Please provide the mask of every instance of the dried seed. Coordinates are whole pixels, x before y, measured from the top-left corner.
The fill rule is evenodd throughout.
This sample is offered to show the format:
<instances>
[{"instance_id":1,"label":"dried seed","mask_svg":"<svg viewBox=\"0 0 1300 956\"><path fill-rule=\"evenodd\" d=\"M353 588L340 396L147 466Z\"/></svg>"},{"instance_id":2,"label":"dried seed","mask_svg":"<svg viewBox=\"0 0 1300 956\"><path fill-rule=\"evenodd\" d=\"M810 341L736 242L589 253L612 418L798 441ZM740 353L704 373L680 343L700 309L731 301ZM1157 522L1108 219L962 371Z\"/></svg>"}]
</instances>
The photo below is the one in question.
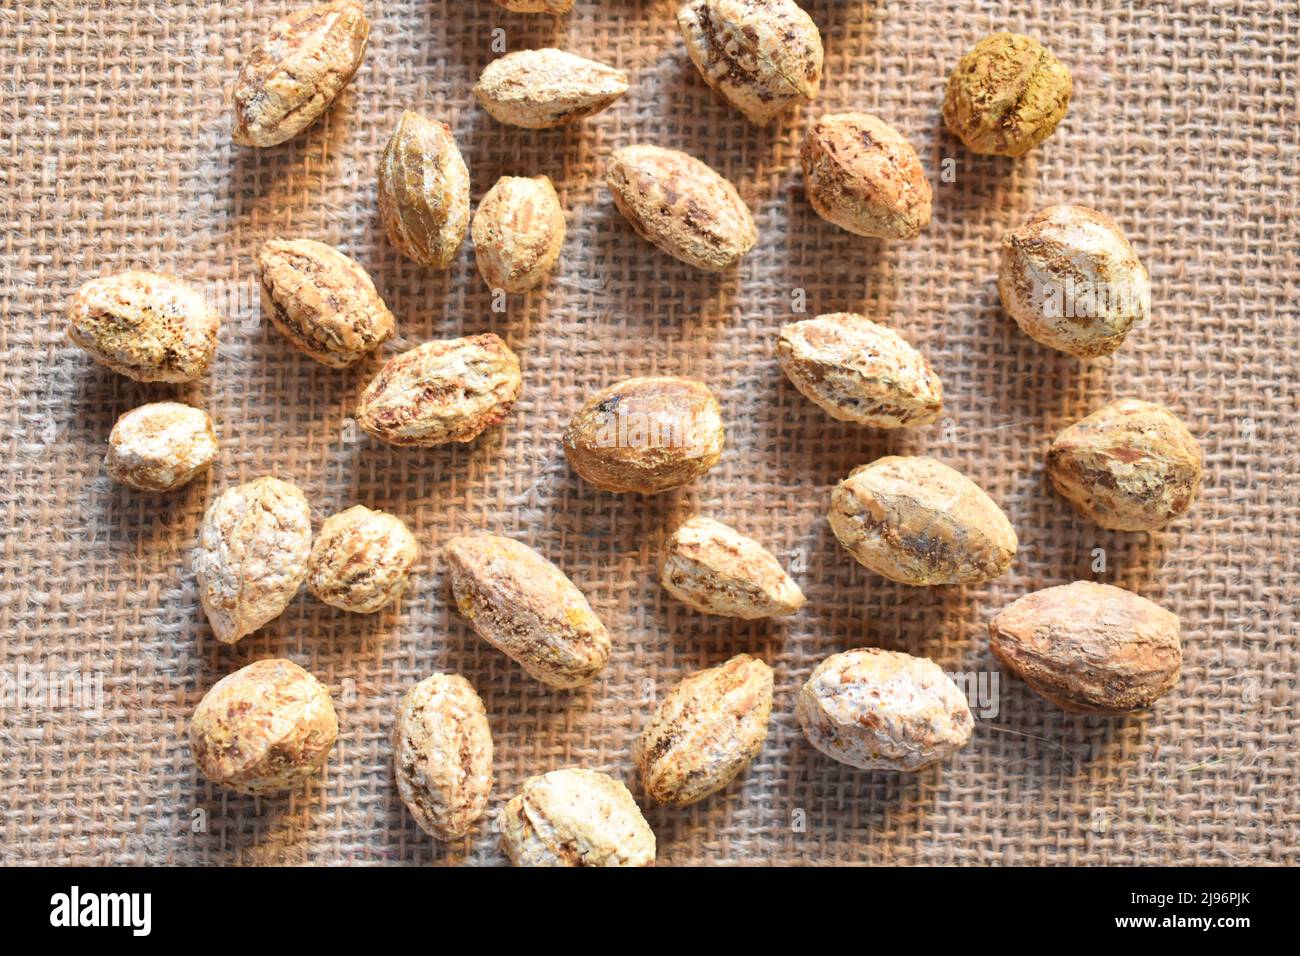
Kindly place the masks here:
<instances>
[{"instance_id":1,"label":"dried seed","mask_svg":"<svg viewBox=\"0 0 1300 956\"><path fill-rule=\"evenodd\" d=\"M863 566L893 581L917 586L974 583L989 580L1007 571L1019 546L1014 530L1003 512L976 484L958 472L931 458L888 456L855 470L835 488L828 521L840 542Z\"/></svg>"},{"instance_id":2,"label":"dried seed","mask_svg":"<svg viewBox=\"0 0 1300 956\"><path fill-rule=\"evenodd\" d=\"M946 126L974 153L1019 157L1051 135L1066 113L1072 91L1072 82L1069 72L1051 52L1030 37L1010 33L1000 33L982 39L957 65L947 83L942 111Z\"/></svg>"},{"instance_id":3,"label":"dried seed","mask_svg":"<svg viewBox=\"0 0 1300 956\"><path fill-rule=\"evenodd\" d=\"M210 417L202 410L176 402L158 402L141 406L122 415L111 430L105 464L113 480L139 490L150 491L171 491L187 485L198 473L211 465L218 455L217 436Z\"/></svg>"},{"instance_id":4,"label":"dried seed","mask_svg":"<svg viewBox=\"0 0 1300 956\"><path fill-rule=\"evenodd\" d=\"M634 145L618 150L609 158L605 178L617 207L639 235L670 255L701 270L715 272L730 268L756 244L758 235L751 213L732 184L703 162L680 151L649 145Z\"/></svg>"},{"instance_id":5,"label":"dried seed","mask_svg":"<svg viewBox=\"0 0 1300 956\"><path fill-rule=\"evenodd\" d=\"M411 568L419 556L419 546L406 525L393 515L358 505L330 517L323 523L309 556L307 586L319 600L343 610L361 613L374 612L396 601L406 587Z\"/></svg>"},{"instance_id":6,"label":"dried seed","mask_svg":"<svg viewBox=\"0 0 1300 956\"><path fill-rule=\"evenodd\" d=\"M567 124L601 112L623 95L629 87L627 73L561 50L548 48L510 53L490 63L483 71L473 91L482 107L499 122L531 129L545 129Z\"/></svg>"},{"instance_id":7,"label":"dried seed","mask_svg":"<svg viewBox=\"0 0 1300 956\"><path fill-rule=\"evenodd\" d=\"M565 237L564 213L551 181L545 175L532 178L502 177L482 199L473 219L472 234L478 268L489 288L515 293L528 291L542 284L558 259Z\"/></svg>"},{"instance_id":8,"label":"dried seed","mask_svg":"<svg viewBox=\"0 0 1300 956\"><path fill-rule=\"evenodd\" d=\"M624 380L593 395L572 419L564 435L564 449L570 464L585 480L606 491L655 494L683 485L703 475L720 460L725 441L720 406L705 384L689 379L669 377L649 377Z\"/></svg>"},{"instance_id":9,"label":"dried seed","mask_svg":"<svg viewBox=\"0 0 1300 956\"><path fill-rule=\"evenodd\" d=\"M709 85L757 125L765 125L792 104L800 100L813 100L819 91L822 73L823 53L821 35L812 19L792 0L690 0L680 7L676 17L690 57Z\"/></svg>"},{"instance_id":10,"label":"dried seed","mask_svg":"<svg viewBox=\"0 0 1300 956\"><path fill-rule=\"evenodd\" d=\"M966 699L958 687L932 660L870 647L832 655L820 664L800 690L795 713L809 742L818 750L836 760L859 769L913 771L945 759L966 745L975 724Z\"/></svg>"},{"instance_id":11,"label":"dried seed","mask_svg":"<svg viewBox=\"0 0 1300 956\"><path fill-rule=\"evenodd\" d=\"M470 683L458 674L435 674L414 685L401 700L393 734L395 778L401 800L423 831L445 842L464 836L484 813L492 784L493 743L484 704Z\"/></svg>"},{"instance_id":12,"label":"dried seed","mask_svg":"<svg viewBox=\"0 0 1300 956\"><path fill-rule=\"evenodd\" d=\"M191 749L200 772L212 782L242 793L256 795L294 788L321 770L338 735L338 721L328 690L314 677L290 660L272 659L255 662L221 679L208 691L195 710L190 727Z\"/></svg>"},{"instance_id":13,"label":"dried seed","mask_svg":"<svg viewBox=\"0 0 1300 956\"><path fill-rule=\"evenodd\" d=\"M604 774L579 768L568 768L529 778L520 794L507 803L501 815L502 847L515 866L600 867L635 867L655 865L655 837L625 785Z\"/></svg>"},{"instance_id":14,"label":"dried seed","mask_svg":"<svg viewBox=\"0 0 1300 956\"><path fill-rule=\"evenodd\" d=\"M704 613L751 619L793 614L803 606L805 599L797 584L788 576L777 559L759 543L712 519L696 516L683 523L670 537L665 545L660 574L663 586L676 598Z\"/></svg>"},{"instance_id":15,"label":"dried seed","mask_svg":"<svg viewBox=\"0 0 1300 956\"><path fill-rule=\"evenodd\" d=\"M358 263L329 246L309 239L274 239L263 244L259 257L262 308L277 330L299 350L322 364L336 368L350 367L385 341L394 333L395 319L376 290L371 278Z\"/></svg>"},{"instance_id":16,"label":"dried seed","mask_svg":"<svg viewBox=\"0 0 1300 956\"><path fill-rule=\"evenodd\" d=\"M1148 708L1176 684L1181 666L1180 626L1177 617L1153 602L1118 587L1085 581L1080 581L1027 594L1007 607L990 621L991 648L1000 661L1042 696L1069 712L1120 715Z\"/></svg>"},{"instance_id":17,"label":"dried seed","mask_svg":"<svg viewBox=\"0 0 1300 956\"><path fill-rule=\"evenodd\" d=\"M1104 528L1123 531L1158 530L1189 509L1200 488L1204 462L1202 450L1186 426L1165 407L1144 401L1123 399L1111 403L1062 431L1047 449L1046 471L1055 489L1089 519Z\"/></svg>"},{"instance_id":18,"label":"dried seed","mask_svg":"<svg viewBox=\"0 0 1300 956\"><path fill-rule=\"evenodd\" d=\"M479 636L517 662L532 677L554 688L572 688L589 682L606 666L611 648L609 635L581 592L558 567L525 544L500 536L480 533L453 538L444 548L453 595L459 610Z\"/></svg>"},{"instance_id":19,"label":"dried seed","mask_svg":"<svg viewBox=\"0 0 1300 956\"><path fill-rule=\"evenodd\" d=\"M859 236L896 239L914 239L931 221L932 190L914 148L896 129L874 115L863 113L843 113L823 116L809 129L801 152L806 196L818 215L837 226Z\"/></svg>"},{"instance_id":20,"label":"dried seed","mask_svg":"<svg viewBox=\"0 0 1300 956\"><path fill-rule=\"evenodd\" d=\"M379 165L378 197L381 216L390 242L407 257L418 263L438 269L447 268L453 260L465 236L470 216L470 186L469 173L449 127L408 110L404 111L385 149Z\"/></svg>"},{"instance_id":21,"label":"dried seed","mask_svg":"<svg viewBox=\"0 0 1300 956\"><path fill-rule=\"evenodd\" d=\"M926 359L894 331L856 314L836 313L784 325L781 329L777 349L780 366L798 390L837 420L855 422L878 428L896 428L934 423L942 412L942 384Z\"/></svg>"},{"instance_id":22,"label":"dried seed","mask_svg":"<svg viewBox=\"0 0 1300 956\"><path fill-rule=\"evenodd\" d=\"M226 490L211 504L200 525L194 564L201 600L216 639L231 645L280 615L296 595L306 575L311 543L310 509L303 493L294 485L272 477L265 477Z\"/></svg>"},{"instance_id":23,"label":"dried seed","mask_svg":"<svg viewBox=\"0 0 1300 956\"><path fill-rule=\"evenodd\" d=\"M148 272L130 271L90 280L80 287L69 305L69 338L96 362L137 381L182 383L194 380L205 372L215 353L220 317L208 307L202 295L191 287L169 276Z\"/></svg>"},{"instance_id":24,"label":"dried seed","mask_svg":"<svg viewBox=\"0 0 1300 956\"><path fill-rule=\"evenodd\" d=\"M680 806L692 804L722 789L747 767L760 750L766 738L773 696L773 670L764 662L743 653L718 666L688 675L666 696L635 743L634 754L647 795L659 802Z\"/></svg>"},{"instance_id":25,"label":"dried seed","mask_svg":"<svg viewBox=\"0 0 1300 956\"><path fill-rule=\"evenodd\" d=\"M361 0L335 0L295 12L274 23L246 60L233 91L234 115L232 138L239 145L269 147L289 140L316 121L353 77L364 57L370 28Z\"/></svg>"},{"instance_id":26,"label":"dried seed","mask_svg":"<svg viewBox=\"0 0 1300 956\"><path fill-rule=\"evenodd\" d=\"M1101 213L1079 206L1050 206L1002 239L997 288L1004 308L1026 334L1038 342L1082 359L1111 353L1118 349L1133 326L1149 318L1150 286L1147 273L1116 223Z\"/></svg>"},{"instance_id":27,"label":"dried seed","mask_svg":"<svg viewBox=\"0 0 1300 956\"><path fill-rule=\"evenodd\" d=\"M391 358L364 390L354 416L358 426L375 437L392 445L429 447L452 442L471 442L487 429L500 423L518 398L523 382L518 358L498 336L490 333L465 338L429 342Z\"/></svg>"}]
</instances>

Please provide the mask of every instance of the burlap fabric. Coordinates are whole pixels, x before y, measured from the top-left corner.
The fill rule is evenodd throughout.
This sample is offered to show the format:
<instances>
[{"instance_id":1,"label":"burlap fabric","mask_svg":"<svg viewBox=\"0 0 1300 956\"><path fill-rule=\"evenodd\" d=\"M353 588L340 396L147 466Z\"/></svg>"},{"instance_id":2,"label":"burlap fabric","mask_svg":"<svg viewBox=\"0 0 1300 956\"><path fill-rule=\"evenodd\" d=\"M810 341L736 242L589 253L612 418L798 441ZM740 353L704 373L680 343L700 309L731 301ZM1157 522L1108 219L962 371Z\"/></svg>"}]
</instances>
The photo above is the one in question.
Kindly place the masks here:
<instances>
[{"instance_id":1,"label":"burlap fabric","mask_svg":"<svg viewBox=\"0 0 1300 956\"><path fill-rule=\"evenodd\" d=\"M687 810L648 810L663 863L1223 864L1296 862L1300 831L1296 603L1300 497L1296 480L1298 316L1296 2L806 2L826 40L826 81L819 101L761 133L708 91L682 49L670 2L580 2L565 19L512 15L486 0L370 0L373 34L363 69L324 122L280 149L233 147L226 101L245 46L295 3L23 0L0 11L3 256L0 654L6 693L0 713L0 860L11 863L499 863L494 815L528 775L572 764L611 772L637 791L629 746L656 700L683 673L749 650L776 666L777 698L769 740L748 773L724 792ZM1175 610L1184 624L1184 677L1150 714L1121 721L1068 717L1003 674L968 748L941 768L909 776L854 771L811 750L792 716L796 688L825 654L865 644L908 650L986 680L1000 673L987 647L986 619L1024 591L1081 577L1125 585ZM469 447L398 451L357 435L347 416L375 365L333 372L296 353L259 318L253 257L261 240L280 235L320 238L364 262L400 322L393 351L433 338L496 330L524 360L525 396L504 425ZM216 491L269 472L302 485L319 520L358 501L408 520L424 550L410 594L395 611L350 617L302 594L282 617L232 650L214 641L199 606L189 561L199 518ZM568 211L568 242L555 280L497 313L467 244L448 273L419 269L388 245L376 215L376 160L404 106L451 123L471 170L475 200L502 174L550 175ZM824 518L832 486L854 466L889 452L934 454L975 478L1009 512L1023 543L1013 571L987 587L907 589L864 572L837 546ZM1095 206L1119 220L1153 274L1153 319L1112 358L1084 364L1028 341L1000 311L993 282L998 238L1037 207L1062 200ZM480 528L516 535L556 560L588 595L616 638L611 666L587 690L550 693L473 635L447 599L437 548L453 533ZM1161 400L1183 416L1206 448L1207 482L1192 512L1163 534L1109 534L1082 520L1045 485L1041 453L1057 429L1119 395ZM284 654L305 665L334 690L343 729L325 775L298 795L256 801L213 788L196 775L185 738L190 711L215 680L252 660ZM574 477L561 452L560 431L585 395L624 376L681 373L707 379L723 402L730 442L721 466L682 492L649 499L601 494ZM788 385L775 363L775 330L805 312L852 310L893 325L929 354L946 383L947 415L937 426L889 434L834 422ZM130 266L172 272L203 286L225 312L218 361L195 387L141 386L95 366L65 339L63 306L82 280ZM463 672L485 697L497 748L492 810L473 838L445 847L419 833L394 792L388 734L403 689L438 669ZM797 158L802 128L818 111L876 111L906 133L936 181L934 223L912 244L860 240L820 220L804 200ZM601 184L602 157L635 140L687 149L734 180L753 209L763 238L734 273L712 278L669 259L632 234ZM978 37L1001 27L1035 34L1073 70L1076 97L1058 134L1022 161L973 157L943 130L938 110L947 71ZM658 547L676 520L698 509L763 540L796 570L810 603L788 622L748 624L697 615L666 596L653 573ZM469 91L497 39L509 49L556 45L629 69L633 90L609 112L563 131L504 128L475 106ZM222 435L221 459L210 475L171 497L140 494L110 484L100 461L111 425L123 410L171 396L209 408Z\"/></svg>"}]
</instances>

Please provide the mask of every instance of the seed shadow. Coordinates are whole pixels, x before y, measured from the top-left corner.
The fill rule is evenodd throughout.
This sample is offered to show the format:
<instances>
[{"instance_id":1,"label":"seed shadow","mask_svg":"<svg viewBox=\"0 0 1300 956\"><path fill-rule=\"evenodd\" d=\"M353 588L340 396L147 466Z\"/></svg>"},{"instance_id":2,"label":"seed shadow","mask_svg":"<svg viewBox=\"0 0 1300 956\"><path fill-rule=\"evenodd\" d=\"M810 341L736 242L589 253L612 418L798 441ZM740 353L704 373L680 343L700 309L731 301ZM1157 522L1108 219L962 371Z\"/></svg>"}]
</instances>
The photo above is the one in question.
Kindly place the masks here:
<instances>
[{"instance_id":1,"label":"seed shadow","mask_svg":"<svg viewBox=\"0 0 1300 956\"><path fill-rule=\"evenodd\" d=\"M344 143L354 125L349 121L356 106L357 92L351 83L336 99L320 120L288 142L269 148L230 146L230 162L216 164L214 189L222 194L230 215L225 219L228 247L244 251L251 258L260 242L276 236L304 236L328 242L329 238L302 231L289 217L296 211L299 222L311 222L314 205L301 202L304 196L319 197L322 204L332 204L331 196L345 197L349 177L339 175L339 166L345 153Z\"/></svg>"}]
</instances>

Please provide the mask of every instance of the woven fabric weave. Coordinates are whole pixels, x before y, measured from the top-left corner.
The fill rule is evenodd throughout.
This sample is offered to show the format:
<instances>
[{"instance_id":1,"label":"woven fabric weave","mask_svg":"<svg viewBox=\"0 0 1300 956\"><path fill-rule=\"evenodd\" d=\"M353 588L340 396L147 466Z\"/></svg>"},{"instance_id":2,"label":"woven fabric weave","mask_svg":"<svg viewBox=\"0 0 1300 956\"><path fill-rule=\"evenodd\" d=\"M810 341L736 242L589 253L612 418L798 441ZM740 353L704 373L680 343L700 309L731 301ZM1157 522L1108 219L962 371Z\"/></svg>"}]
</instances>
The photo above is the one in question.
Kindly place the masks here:
<instances>
[{"instance_id":1,"label":"woven fabric weave","mask_svg":"<svg viewBox=\"0 0 1300 956\"><path fill-rule=\"evenodd\" d=\"M0 675L0 861L7 863L501 863L493 817L529 775L572 764L607 771L638 792L630 744L658 698L683 674L748 650L777 668L770 738L748 773L721 793L685 810L647 809L663 864L1295 864L1300 844L1300 693L1296 364L1300 349L1300 104L1296 84L1300 8L1294 0L1161 3L805 0L826 41L822 95L759 132L707 88L685 53L669 2L580 0L565 18L511 14L487 0L369 0L373 34L363 68L321 124L268 151L232 146L227 98L245 48L292 3L24 0L0 10L0 204L6 220L0 306ZM294 351L259 315L254 254L270 236L307 236L335 245L365 264L399 321L391 352L433 338L495 330L522 356L525 394L504 425L468 447L396 450L359 435L347 416L379 358L351 371L328 370ZM218 490L269 472L300 484L316 522L356 502L391 511L408 521L424 549L409 594L395 610L350 617L301 593L283 616L231 650L215 642L200 609L190 561L200 517ZM475 202L501 174L551 176L568 213L568 239L554 281L496 313L467 241L447 273L404 260L385 239L377 214L375 166L394 123L407 106L451 124L471 171ZM1022 592L1083 577L1124 585L1176 611L1184 626L1183 679L1150 713L1122 720L1069 717L999 670L988 648L986 620ZM1013 570L985 587L911 589L870 575L839 548L824 519L833 485L854 467L887 453L930 453L970 475L1009 513L1022 542ZM910 776L854 771L808 747L793 717L796 689L826 654L867 644L905 650L1000 683L968 747L942 766ZM1082 363L1029 341L1000 310L994 283L998 239L1039 207L1059 201L1094 206L1119 221L1153 276L1153 317L1111 358ZM609 669L585 690L550 692L472 634L447 597L437 548L453 534L481 527L521 538L556 560L585 592L615 638ZM1107 533L1081 519L1046 484L1042 451L1059 428L1121 395L1162 401L1185 419L1206 449L1207 482L1192 511L1160 534ZM290 656L331 686L343 729L325 773L300 793L255 801L211 786L196 774L187 743L188 716L219 677L266 656ZM682 492L651 498L602 494L573 475L561 451L561 430L586 395L625 376L689 374L715 387L730 433L722 464ZM785 320L851 310L895 327L928 354L945 381L946 416L933 426L889 434L833 421L786 382L775 361L775 332ZM191 387L139 385L96 366L66 340L64 305L83 280L129 267L171 272L202 287L226 315L210 374ZM489 815L469 839L441 846L422 834L403 809L391 777L390 725L403 690L436 669L464 673L484 696L496 743L495 784ZM804 199L797 160L803 129L815 114L846 108L879 113L914 142L935 185L934 222L914 243L864 241L819 219ZM637 238L602 185L603 157L631 141L684 148L732 179L754 211L762 239L733 273L698 274ZM943 129L939 108L947 72L980 36L1004 27L1040 37L1073 71L1075 99L1057 134L1020 161L972 156ZM763 541L796 571L809 605L786 622L748 623L701 616L672 600L657 583L655 556L676 521L698 510ZM536 132L500 126L473 103L476 74L503 49L561 46L629 70L633 89L610 110L568 129ZM157 497L112 485L100 463L110 428L122 411L168 397L209 409L223 439L218 465L183 492Z\"/></svg>"}]
</instances>

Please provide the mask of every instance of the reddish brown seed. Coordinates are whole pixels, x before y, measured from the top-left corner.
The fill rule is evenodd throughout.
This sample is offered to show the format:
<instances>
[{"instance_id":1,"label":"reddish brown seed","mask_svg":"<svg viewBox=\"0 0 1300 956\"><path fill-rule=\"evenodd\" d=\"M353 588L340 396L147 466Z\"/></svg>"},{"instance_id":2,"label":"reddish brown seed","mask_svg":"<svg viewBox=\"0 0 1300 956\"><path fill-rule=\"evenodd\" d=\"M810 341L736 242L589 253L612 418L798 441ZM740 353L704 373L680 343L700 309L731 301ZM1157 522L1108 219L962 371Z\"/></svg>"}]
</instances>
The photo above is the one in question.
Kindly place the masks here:
<instances>
[{"instance_id":1,"label":"reddish brown seed","mask_svg":"<svg viewBox=\"0 0 1300 956\"><path fill-rule=\"evenodd\" d=\"M805 138L802 154L805 192L811 205L822 218L856 235L881 238L910 239L918 235L931 221L932 191L914 148L899 132L878 117L863 112L824 115L811 126Z\"/></svg>"},{"instance_id":2,"label":"reddish brown seed","mask_svg":"<svg viewBox=\"0 0 1300 956\"><path fill-rule=\"evenodd\" d=\"M1118 715L1148 708L1176 684L1181 666L1180 626L1177 617L1153 602L1118 587L1079 580L1071 584L1047 588L1022 597L989 621L991 648L1002 663L1045 698L1070 712Z\"/></svg>"}]
</instances>

